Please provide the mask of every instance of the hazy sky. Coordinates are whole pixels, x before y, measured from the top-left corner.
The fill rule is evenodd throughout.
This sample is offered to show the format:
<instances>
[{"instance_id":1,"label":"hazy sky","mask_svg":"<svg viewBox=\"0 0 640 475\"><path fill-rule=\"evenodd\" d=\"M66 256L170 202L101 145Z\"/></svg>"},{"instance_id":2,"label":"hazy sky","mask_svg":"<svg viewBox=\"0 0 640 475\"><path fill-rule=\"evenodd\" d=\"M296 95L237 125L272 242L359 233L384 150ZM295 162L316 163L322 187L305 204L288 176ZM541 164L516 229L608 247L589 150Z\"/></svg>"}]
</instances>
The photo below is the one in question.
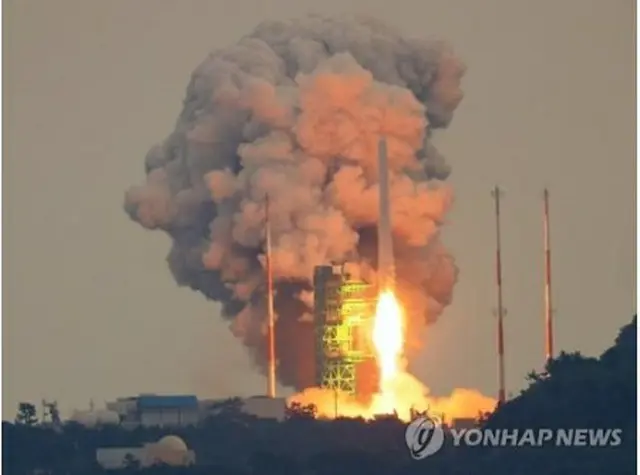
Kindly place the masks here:
<instances>
[{"instance_id":1,"label":"hazy sky","mask_svg":"<svg viewBox=\"0 0 640 475\"><path fill-rule=\"evenodd\" d=\"M264 19L290 18L314 12L336 15L357 11L381 17L410 35L448 39L469 67L462 86L466 94L449 129L438 134L437 143L452 165L456 200L444 239L456 257L461 273L453 304L428 332L428 343L413 369L440 395L457 386L475 387L493 395L496 388L494 256L494 226L490 190L497 182L505 189L503 221L507 390L515 393L523 387L525 373L543 364L541 193L544 186L550 187L556 333L556 347L596 355L611 344L618 330L635 312L635 12L632 0L459 0L367 0L314 2L307 0L136 0L9 0L4 2L4 197L3 418L12 418L18 401L57 398L63 411L139 392L196 393L205 397L263 393L265 384L218 315L218 307L193 291L176 287L164 261L170 240L159 232L148 232L128 219L122 208L124 190L144 179L143 158L149 147L172 131L191 72L210 50L234 43Z\"/></svg>"}]
</instances>

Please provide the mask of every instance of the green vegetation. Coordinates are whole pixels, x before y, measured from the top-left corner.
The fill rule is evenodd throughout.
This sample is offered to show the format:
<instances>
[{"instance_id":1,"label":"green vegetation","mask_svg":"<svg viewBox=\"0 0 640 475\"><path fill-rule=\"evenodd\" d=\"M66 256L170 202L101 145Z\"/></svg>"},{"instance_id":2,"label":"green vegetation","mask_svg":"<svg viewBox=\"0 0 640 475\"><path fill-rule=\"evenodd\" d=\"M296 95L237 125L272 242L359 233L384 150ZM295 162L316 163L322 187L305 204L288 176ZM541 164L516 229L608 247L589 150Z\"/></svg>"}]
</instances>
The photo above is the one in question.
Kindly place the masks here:
<instances>
[{"instance_id":1,"label":"green vegetation","mask_svg":"<svg viewBox=\"0 0 640 475\"><path fill-rule=\"evenodd\" d=\"M38 421L36 413L36 409L35 405L28 403L19 403L18 412L15 419L16 424L19 424L31 426L35 425Z\"/></svg>"}]
</instances>

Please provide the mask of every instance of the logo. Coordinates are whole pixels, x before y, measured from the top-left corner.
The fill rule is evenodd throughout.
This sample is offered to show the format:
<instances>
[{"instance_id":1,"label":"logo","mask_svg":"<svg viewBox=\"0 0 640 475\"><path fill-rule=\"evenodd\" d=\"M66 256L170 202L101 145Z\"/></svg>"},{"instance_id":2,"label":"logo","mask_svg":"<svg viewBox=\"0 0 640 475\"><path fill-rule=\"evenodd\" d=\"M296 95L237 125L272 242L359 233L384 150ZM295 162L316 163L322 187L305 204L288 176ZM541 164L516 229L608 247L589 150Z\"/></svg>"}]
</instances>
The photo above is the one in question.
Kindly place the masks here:
<instances>
[{"instance_id":1,"label":"logo","mask_svg":"<svg viewBox=\"0 0 640 475\"><path fill-rule=\"evenodd\" d=\"M405 441L411 456L415 460L420 460L430 456L442 449L445 441L445 432L452 447L543 447L547 446L568 447L616 447L622 444L623 436L622 429L589 429L585 428L573 429L515 429L483 428L479 427L467 428L445 427L436 419L432 417L421 417L414 420L406 427L405 436Z\"/></svg>"},{"instance_id":2,"label":"logo","mask_svg":"<svg viewBox=\"0 0 640 475\"><path fill-rule=\"evenodd\" d=\"M405 440L408 448L413 459L418 460L423 459L439 451L443 447L445 436L444 431L440 423L436 419L429 417L421 417L412 421L407 427L405 433Z\"/></svg>"}]
</instances>

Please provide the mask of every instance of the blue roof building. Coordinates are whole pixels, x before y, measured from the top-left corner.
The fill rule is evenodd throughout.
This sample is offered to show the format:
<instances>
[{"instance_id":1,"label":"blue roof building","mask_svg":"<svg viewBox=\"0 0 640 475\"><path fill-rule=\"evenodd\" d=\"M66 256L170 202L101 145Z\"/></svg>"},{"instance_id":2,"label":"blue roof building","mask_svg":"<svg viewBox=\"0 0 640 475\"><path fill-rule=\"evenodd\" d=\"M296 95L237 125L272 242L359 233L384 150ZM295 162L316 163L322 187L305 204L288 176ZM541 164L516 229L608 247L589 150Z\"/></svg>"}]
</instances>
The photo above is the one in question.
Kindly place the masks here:
<instances>
[{"instance_id":1,"label":"blue roof building","mask_svg":"<svg viewBox=\"0 0 640 475\"><path fill-rule=\"evenodd\" d=\"M201 405L195 395L169 395L141 394L137 397L121 398L106 405L108 409L118 413L122 426L133 428L141 425L148 427L154 426L165 427L195 425L199 423L202 412Z\"/></svg>"}]
</instances>

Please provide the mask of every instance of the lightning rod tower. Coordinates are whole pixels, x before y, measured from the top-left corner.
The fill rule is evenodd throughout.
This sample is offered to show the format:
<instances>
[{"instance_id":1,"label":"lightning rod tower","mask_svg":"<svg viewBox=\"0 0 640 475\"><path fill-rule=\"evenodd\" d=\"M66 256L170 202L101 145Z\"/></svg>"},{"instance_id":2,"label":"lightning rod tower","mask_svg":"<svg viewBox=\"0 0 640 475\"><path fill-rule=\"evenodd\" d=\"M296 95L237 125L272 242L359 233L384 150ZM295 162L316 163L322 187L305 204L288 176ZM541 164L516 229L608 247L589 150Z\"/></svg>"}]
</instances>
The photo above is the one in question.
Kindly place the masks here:
<instances>
[{"instance_id":1,"label":"lightning rod tower","mask_svg":"<svg viewBox=\"0 0 640 475\"><path fill-rule=\"evenodd\" d=\"M274 315L273 288L272 255L271 257L271 234L269 197L267 196L265 202L266 246L267 301L268 311L268 365L267 388L267 396L271 398L275 398L275 348Z\"/></svg>"},{"instance_id":2,"label":"lightning rod tower","mask_svg":"<svg viewBox=\"0 0 640 475\"><path fill-rule=\"evenodd\" d=\"M496 232L496 273L497 295L497 345L498 367L498 398L499 404L503 404L506 400L505 383L504 340L503 319L505 312L503 305L502 284L501 242L500 215L500 197L502 192L497 185L492 192L495 204Z\"/></svg>"},{"instance_id":3,"label":"lightning rod tower","mask_svg":"<svg viewBox=\"0 0 640 475\"><path fill-rule=\"evenodd\" d=\"M544 248L545 270L545 352L546 362L550 361L553 357L554 352L553 337L553 320L552 303L551 280L551 260L550 237L549 208L549 192L545 187L544 194Z\"/></svg>"}]
</instances>

